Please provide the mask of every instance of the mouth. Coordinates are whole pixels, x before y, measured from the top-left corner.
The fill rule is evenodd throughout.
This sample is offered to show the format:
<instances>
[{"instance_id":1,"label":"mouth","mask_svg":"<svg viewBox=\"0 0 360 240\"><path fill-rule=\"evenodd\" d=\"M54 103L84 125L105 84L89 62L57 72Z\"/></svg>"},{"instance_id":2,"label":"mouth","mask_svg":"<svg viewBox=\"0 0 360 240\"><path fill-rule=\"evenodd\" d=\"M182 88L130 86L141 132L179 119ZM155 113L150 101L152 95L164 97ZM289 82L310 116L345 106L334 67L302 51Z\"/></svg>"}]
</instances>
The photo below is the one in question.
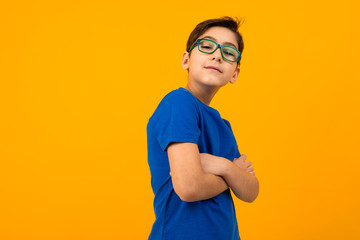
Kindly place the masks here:
<instances>
[{"instance_id":1,"label":"mouth","mask_svg":"<svg viewBox=\"0 0 360 240\"><path fill-rule=\"evenodd\" d=\"M213 70L218 72L221 73L223 72L218 68L213 66L206 66L205 69Z\"/></svg>"}]
</instances>

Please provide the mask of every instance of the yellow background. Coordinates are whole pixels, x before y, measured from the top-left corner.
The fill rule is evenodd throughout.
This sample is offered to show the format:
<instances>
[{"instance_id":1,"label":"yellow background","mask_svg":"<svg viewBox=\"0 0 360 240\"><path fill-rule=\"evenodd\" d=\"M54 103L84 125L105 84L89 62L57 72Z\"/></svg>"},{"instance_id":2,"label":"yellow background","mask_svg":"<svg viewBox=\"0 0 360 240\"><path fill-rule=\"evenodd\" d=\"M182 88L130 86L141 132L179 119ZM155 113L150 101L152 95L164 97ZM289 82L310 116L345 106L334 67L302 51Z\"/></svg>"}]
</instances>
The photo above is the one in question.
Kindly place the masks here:
<instances>
[{"instance_id":1,"label":"yellow background","mask_svg":"<svg viewBox=\"0 0 360 240\"><path fill-rule=\"evenodd\" d=\"M360 120L359 107L360 98L359 49L359 1L316 1L312 0L294 1L283 0L267 1L168 1L0 1L0 239L147 239L154 219L146 145L146 123L162 97L170 91L186 84L187 73L181 69L180 62L189 35L197 23L206 19L227 15L246 18L241 30L245 44L238 82L221 90L211 103L232 125L241 153L245 153L252 162L260 182L260 194L256 201L250 204L235 200L240 233L243 240L261 239L360 239L359 216L359 124Z\"/></svg>"}]
</instances>

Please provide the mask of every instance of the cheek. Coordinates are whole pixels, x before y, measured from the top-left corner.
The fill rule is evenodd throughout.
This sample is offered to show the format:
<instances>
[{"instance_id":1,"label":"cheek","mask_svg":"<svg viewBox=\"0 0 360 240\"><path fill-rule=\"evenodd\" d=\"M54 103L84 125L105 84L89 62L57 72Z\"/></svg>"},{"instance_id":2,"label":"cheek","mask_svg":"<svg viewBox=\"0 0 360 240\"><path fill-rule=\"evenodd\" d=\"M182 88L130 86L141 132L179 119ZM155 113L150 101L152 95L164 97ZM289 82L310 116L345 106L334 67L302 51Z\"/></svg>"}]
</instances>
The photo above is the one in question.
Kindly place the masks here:
<instances>
[{"instance_id":1,"label":"cheek","mask_svg":"<svg viewBox=\"0 0 360 240\"><path fill-rule=\"evenodd\" d=\"M189 68L189 72L194 72L199 73L201 71L202 67L201 63L200 61L196 61L196 59L194 59L191 63L190 61Z\"/></svg>"},{"instance_id":2,"label":"cheek","mask_svg":"<svg viewBox=\"0 0 360 240\"><path fill-rule=\"evenodd\" d=\"M235 67L231 66L233 67L229 68L228 74L232 77L235 73L236 71L236 65Z\"/></svg>"},{"instance_id":3,"label":"cheek","mask_svg":"<svg viewBox=\"0 0 360 240\"><path fill-rule=\"evenodd\" d=\"M198 57L193 56L195 57L192 59L191 58L190 64L192 67L199 66L200 66L201 62Z\"/></svg>"}]
</instances>

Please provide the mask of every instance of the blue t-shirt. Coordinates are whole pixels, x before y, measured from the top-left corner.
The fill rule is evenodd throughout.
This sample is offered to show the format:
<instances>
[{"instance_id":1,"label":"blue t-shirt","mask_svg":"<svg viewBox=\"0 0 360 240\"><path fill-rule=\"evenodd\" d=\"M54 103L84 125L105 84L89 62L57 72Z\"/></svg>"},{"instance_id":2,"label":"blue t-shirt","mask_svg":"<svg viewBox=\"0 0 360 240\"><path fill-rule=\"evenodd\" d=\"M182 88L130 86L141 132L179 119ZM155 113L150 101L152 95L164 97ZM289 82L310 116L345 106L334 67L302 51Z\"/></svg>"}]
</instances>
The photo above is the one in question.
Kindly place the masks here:
<instances>
[{"instance_id":1,"label":"blue t-shirt","mask_svg":"<svg viewBox=\"0 0 360 240\"><path fill-rule=\"evenodd\" d=\"M181 200L174 190L171 177L167 151L167 146L172 142L189 142L198 144L199 153L207 153L225 158L231 161L241 156L229 122L221 117L217 110L208 106L199 100L189 91L182 87L171 92L164 97L149 120L147 127L148 161L151 173L151 183L155 197L154 202L154 208L156 219L153 225L149 240L240 240L233 200L229 189L210 199L192 202L186 202Z\"/></svg>"}]
</instances>

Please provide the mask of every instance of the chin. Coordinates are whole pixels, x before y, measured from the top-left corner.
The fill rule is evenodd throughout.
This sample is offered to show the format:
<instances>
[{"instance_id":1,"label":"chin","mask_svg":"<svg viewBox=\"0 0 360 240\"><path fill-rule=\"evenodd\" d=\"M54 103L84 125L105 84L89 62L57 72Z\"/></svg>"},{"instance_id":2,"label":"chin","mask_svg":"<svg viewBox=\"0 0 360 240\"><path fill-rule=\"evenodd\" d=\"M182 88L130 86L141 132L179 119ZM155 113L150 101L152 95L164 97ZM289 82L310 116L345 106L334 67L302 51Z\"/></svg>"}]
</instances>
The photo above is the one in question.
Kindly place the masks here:
<instances>
[{"instance_id":1,"label":"chin","mask_svg":"<svg viewBox=\"0 0 360 240\"><path fill-rule=\"evenodd\" d=\"M225 82L218 79L208 78L210 79L205 79L207 80L203 81L203 84L208 86L215 87L221 87L225 86L228 82Z\"/></svg>"}]
</instances>

